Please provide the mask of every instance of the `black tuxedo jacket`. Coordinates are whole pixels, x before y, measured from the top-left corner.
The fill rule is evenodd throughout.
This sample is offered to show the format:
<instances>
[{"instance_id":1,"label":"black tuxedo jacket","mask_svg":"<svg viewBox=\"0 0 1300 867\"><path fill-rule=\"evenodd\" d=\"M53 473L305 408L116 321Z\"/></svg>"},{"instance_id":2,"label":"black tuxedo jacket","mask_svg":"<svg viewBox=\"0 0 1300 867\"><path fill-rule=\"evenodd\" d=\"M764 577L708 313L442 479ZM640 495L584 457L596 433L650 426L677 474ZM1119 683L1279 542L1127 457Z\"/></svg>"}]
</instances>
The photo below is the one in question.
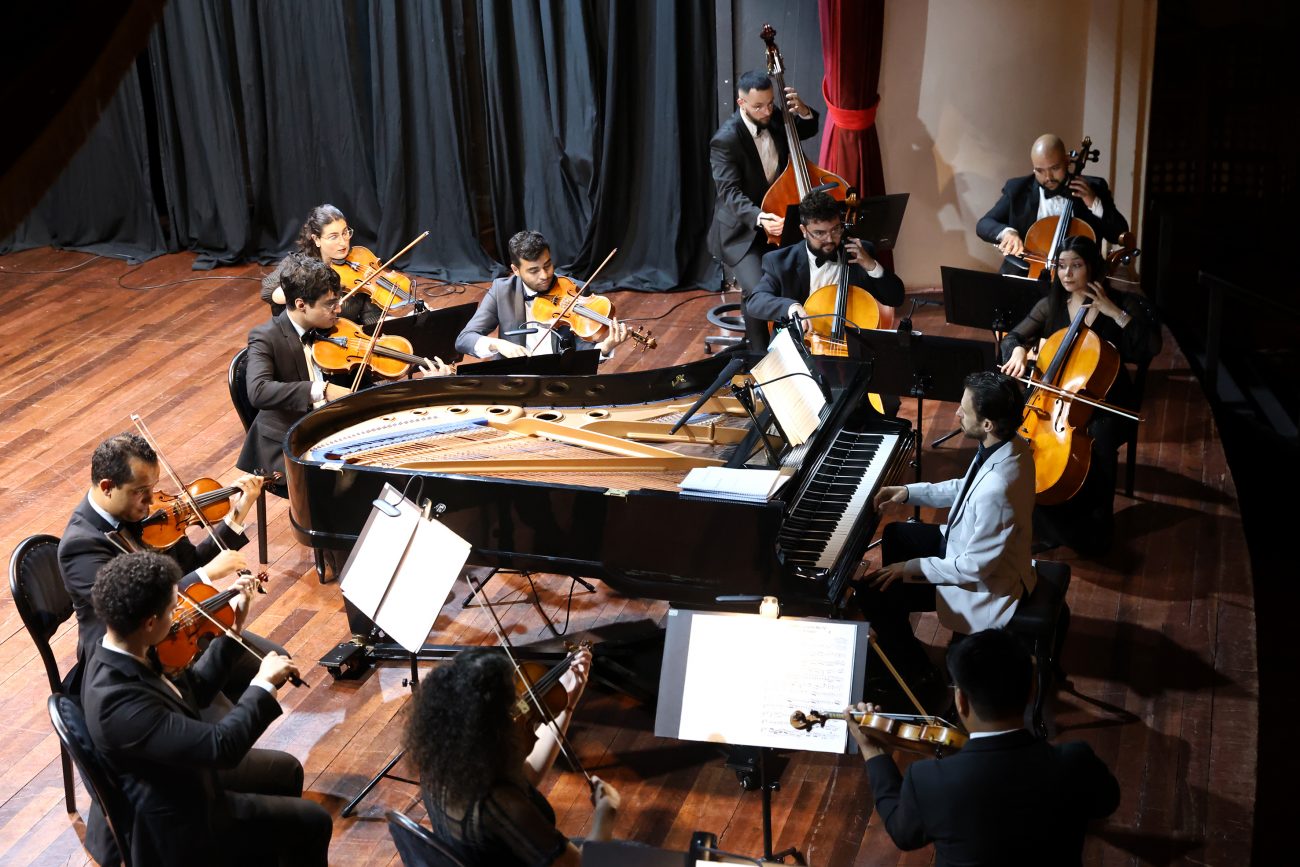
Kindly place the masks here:
<instances>
[{"instance_id":1,"label":"black tuxedo jacket","mask_svg":"<svg viewBox=\"0 0 1300 867\"><path fill-rule=\"evenodd\" d=\"M785 318L792 303L805 301L810 293L810 268L806 243L799 243L764 254L762 261L763 275L755 288L744 300L744 313L753 318L771 321ZM860 265L851 264L849 276L851 284L864 288L880 303L893 308L904 301L904 287L899 277L887 268L881 278L871 278Z\"/></svg>"},{"instance_id":2,"label":"black tuxedo jacket","mask_svg":"<svg viewBox=\"0 0 1300 867\"><path fill-rule=\"evenodd\" d=\"M58 548L58 559L64 582L71 598L78 621L77 671L68 687L73 696L79 693L85 674L86 663L104 636L105 628L93 610L91 595L96 575L102 566L122 552L105 535L113 528L91 505L84 496L67 523ZM220 549L207 536L196 546L184 537L164 552L177 561L184 574L179 586L183 588L199 580L196 571L215 557ZM247 535L234 533L225 521L218 521L212 527L228 548L238 549L248 542Z\"/></svg>"},{"instance_id":3,"label":"black tuxedo jacket","mask_svg":"<svg viewBox=\"0 0 1300 867\"><path fill-rule=\"evenodd\" d=\"M117 778L135 812L130 833L131 865L224 864L223 847L213 829L227 816L224 792L215 774L218 768L233 768L246 756L258 737L282 711L276 699L264 689L251 685L218 724L201 721L199 713L222 687L233 664L244 651L233 640L219 636L176 683L182 696L168 688L161 677L132 657L98 646L89 660L82 702L89 733L103 762ZM104 858L107 828L95 823L87 828L87 847L98 861Z\"/></svg>"},{"instance_id":4,"label":"black tuxedo jacket","mask_svg":"<svg viewBox=\"0 0 1300 867\"><path fill-rule=\"evenodd\" d=\"M1007 180L999 200L977 224L977 236L991 243L996 243L998 234L1007 227L1016 230L1023 239L1037 218L1039 203L1039 186L1033 174ZM1082 176L1102 202L1103 214L1099 219L1079 199L1075 200L1074 215L1090 225L1100 240L1116 242L1120 234L1128 230L1128 223L1116 208L1105 180L1099 177ZM1024 274L1026 270L1013 264L1008 256L1001 273Z\"/></svg>"},{"instance_id":5,"label":"black tuxedo jacket","mask_svg":"<svg viewBox=\"0 0 1300 867\"><path fill-rule=\"evenodd\" d=\"M942 760L924 760L913 763L903 777L889 755L874 757L867 764L876 809L897 847L909 851L934 842L938 865L1080 865L1087 820L1108 816L1118 807L1120 792L1116 779L1085 742L1054 745L1037 739L1025 729L1010 733L969 741L963 749Z\"/></svg>"},{"instance_id":6,"label":"black tuxedo jacket","mask_svg":"<svg viewBox=\"0 0 1300 867\"><path fill-rule=\"evenodd\" d=\"M753 139L738 111L721 124L710 143L710 164L716 191L714 218L708 238L710 252L732 267L743 258L759 234L757 219L761 211L759 206L770 185ZM782 114L773 113L770 130L778 156L778 176L787 164L789 156ZM811 119L796 119L796 130L801 141L816 135L819 121L818 113L814 110Z\"/></svg>"},{"instance_id":7,"label":"black tuxedo jacket","mask_svg":"<svg viewBox=\"0 0 1300 867\"><path fill-rule=\"evenodd\" d=\"M311 378L301 339L285 311L255 328L249 333L246 384L249 400L259 411L247 434L236 465L245 472L266 471L284 471L282 444L290 426L312 409Z\"/></svg>"}]
</instances>

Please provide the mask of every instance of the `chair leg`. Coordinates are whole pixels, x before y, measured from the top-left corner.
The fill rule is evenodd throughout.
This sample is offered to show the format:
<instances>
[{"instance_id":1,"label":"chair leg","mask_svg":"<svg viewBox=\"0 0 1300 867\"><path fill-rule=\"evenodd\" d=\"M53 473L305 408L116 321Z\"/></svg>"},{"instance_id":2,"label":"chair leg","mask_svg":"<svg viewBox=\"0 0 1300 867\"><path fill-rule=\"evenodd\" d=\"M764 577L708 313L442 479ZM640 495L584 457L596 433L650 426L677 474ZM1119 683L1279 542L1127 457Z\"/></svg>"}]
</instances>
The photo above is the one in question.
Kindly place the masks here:
<instances>
[{"instance_id":1,"label":"chair leg","mask_svg":"<svg viewBox=\"0 0 1300 867\"><path fill-rule=\"evenodd\" d=\"M259 563L267 563L267 527L265 507L265 492L263 489L259 494L256 504L258 531L258 539Z\"/></svg>"},{"instance_id":2,"label":"chair leg","mask_svg":"<svg viewBox=\"0 0 1300 867\"><path fill-rule=\"evenodd\" d=\"M75 814L77 811L71 761L65 746L60 742L60 754L65 793L65 801L66 809L69 814Z\"/></svg>"},{"instance_id":3,"label":"chair leg","mask_svg":"<svg viewBox=\"0 0 1300 867\"><path fill-rule=\"evenodd\" d=\"M1034 657L1036 665L1036 692L1033 707L1033 731L1038 738L1045 739L1049 736L1044 719L1044 711L1046 700L1052 681L1052 671L1053 661L1045 654L1041 652L1041 641L1035 641Z\"/></svg>"},{"instance_id":4,"label":"chair leg","mask_svg":"<svg viewBox=\"0 0 1300 867\"><path fill-rule=\"evenodd\" d=\"M1125 484L1125 495L1130 498L1134 497L1136 468L1137 436L1135 432L1129 439L1127 445L1127 454L1125 472L1126 481Z\"/></svg>"}]
</instances>

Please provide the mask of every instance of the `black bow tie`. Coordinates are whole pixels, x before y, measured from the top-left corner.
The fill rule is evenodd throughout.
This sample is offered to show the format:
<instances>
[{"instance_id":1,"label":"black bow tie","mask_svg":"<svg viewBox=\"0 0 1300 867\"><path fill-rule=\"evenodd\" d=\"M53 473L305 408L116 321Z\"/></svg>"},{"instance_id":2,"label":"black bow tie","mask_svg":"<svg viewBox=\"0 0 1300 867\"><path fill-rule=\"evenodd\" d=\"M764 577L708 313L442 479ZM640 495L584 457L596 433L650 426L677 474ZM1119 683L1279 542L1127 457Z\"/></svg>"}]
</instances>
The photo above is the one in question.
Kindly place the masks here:
<instances>
[{"instance_id":1,"label":"black bow tie","mask_svg":"<svg viewBox=\"0 0 1300 867\"><path fill-rule=\"evenodd\" d=\"M1040 183L1040 188L1044 197L1048 199L1058 197L1070 195L1070 190L1068 185L1068 181L1064 181L1054 189L1049 189Z\"/></svg>"},{"instance_id":2,"label":"black bow tie","mask_svg":"<svg viewBox=\"0 0 1300 867\"><path fill-rule=\"evenodd\" d=\"M308 329L301 334L302 343L308 347L318 340L326 339L327 335L319 329Z\"/></svg>"}]
</instances>

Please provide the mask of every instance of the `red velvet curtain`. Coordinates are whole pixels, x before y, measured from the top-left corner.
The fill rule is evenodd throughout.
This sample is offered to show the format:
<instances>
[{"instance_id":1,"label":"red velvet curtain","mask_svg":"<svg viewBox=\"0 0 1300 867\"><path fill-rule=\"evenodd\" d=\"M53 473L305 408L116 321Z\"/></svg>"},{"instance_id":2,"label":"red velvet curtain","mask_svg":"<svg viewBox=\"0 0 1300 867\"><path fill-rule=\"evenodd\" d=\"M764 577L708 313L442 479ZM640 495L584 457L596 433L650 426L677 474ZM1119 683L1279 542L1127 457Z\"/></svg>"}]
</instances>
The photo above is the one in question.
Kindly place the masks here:
<instances>
[{"instance_id":1,"label":"red velvet curtain","mask_svg":"<svg viewBox=\"0 0 1300 867\"><path fill-rule=\"evenodd\" d=\"M874 125L879 96L878 90L882 51L884 0L819 0L820 29L825 72L823 92L828 109L821 142L820 166L841 176L864 196L884 195L885 191L879 141Z\"/></svg>"}]
</instances>

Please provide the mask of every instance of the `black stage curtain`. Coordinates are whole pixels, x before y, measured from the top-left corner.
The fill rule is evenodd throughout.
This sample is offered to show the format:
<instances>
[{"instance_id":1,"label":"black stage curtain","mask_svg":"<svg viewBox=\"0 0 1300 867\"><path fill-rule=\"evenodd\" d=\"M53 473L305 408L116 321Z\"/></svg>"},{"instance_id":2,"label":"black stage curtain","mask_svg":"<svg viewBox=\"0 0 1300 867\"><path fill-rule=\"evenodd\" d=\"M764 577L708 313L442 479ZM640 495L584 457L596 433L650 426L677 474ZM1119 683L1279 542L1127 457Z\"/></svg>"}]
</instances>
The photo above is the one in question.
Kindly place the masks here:
<instances>
[{"instance_id":1,"label":"black stage curtain","mask_svg":"<svg viewBox=\"0 0 1300 867\"><path fill-rule=\"evenodd\" d=\"M712 5L679 0L647 4L600 0L447 0L413 3L379 0L318 4L173 0L150 39L141 71L128 76L89 143L8 243L15 248L51 243L139 257L182 249L198 252L197 269L254 258L270 261L290 250L306 211L324 201L342 208L357 231L356 242L389 256L426 228L432 235L397 264L414 272L450 279L479 278L505 270L484 249L504 252L507 237L524 227L538 228L551 240L556 259L582 278L615 246L620 251L596 286L653 290L712 285L714 268L704 248L713 191L707 168L707 145L714 126Z\"/></svg>"}]
</instances>

